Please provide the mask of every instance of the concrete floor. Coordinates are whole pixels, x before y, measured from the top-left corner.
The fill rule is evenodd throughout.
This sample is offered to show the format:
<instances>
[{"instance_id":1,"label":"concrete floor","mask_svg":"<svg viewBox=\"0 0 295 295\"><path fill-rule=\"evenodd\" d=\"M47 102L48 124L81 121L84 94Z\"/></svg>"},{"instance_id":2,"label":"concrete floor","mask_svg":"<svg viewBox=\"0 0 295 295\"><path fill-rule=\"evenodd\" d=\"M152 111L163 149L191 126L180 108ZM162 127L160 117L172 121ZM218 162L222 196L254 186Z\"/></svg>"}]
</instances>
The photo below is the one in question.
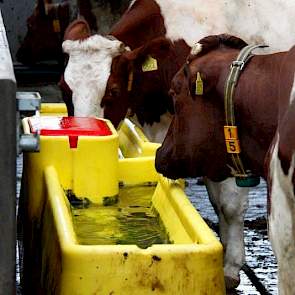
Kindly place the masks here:
<instances>
[{"instance_id":1,"label":"concrete floor","mask_svg":"<svg viewBox=\"0 0 295 295\"><path fill-rule=\"evenodd\" d=\"M251 189L249 196L249 207L246 214L245 221L245 229L244 229L246 253L246 262L254 271L256 275L269 292L269 294L275 295L278 294L277 287L277 267L276 260L273 254L270 243L267 236L266 222L260 222L266 220L267 215L266 204L267 206L266 183L261 179L261 184ZM209 223L217 224L218 220L213 208L209 200L205 186L196 185L196 179L187 179L186 193L194 206L205 219L209 221ZM251 283L243 271L240 272L241 280L240 286L237 289L236 294L251 295L256 295L260 294Z\"/></svg>"}]
</instances>

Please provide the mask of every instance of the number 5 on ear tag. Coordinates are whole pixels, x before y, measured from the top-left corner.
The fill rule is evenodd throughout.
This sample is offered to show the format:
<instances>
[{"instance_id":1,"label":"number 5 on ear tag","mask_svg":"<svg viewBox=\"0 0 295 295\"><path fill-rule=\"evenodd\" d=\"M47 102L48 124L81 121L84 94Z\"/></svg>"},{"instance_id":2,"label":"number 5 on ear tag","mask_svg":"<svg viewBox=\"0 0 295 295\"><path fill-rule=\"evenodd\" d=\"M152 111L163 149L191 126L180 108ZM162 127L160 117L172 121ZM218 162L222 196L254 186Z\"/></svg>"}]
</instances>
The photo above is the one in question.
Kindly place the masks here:
<instances>
[{"instance_id":1,"label":"number 5 on ear tag","mask_svg":"<svg viewBox=\"0 0 295 295\"><path fill-rule=\"evenodd\" d=\"M154 71L158 69L157 62L157 60L152 57L149 54L146 59L142 65L142 70L143 72Z\"/></svg>"},{"instance_id":2,"label":"number 5 on ear tag","mask_svg":"<svg viewBox=\"0 0 295 295\"><path fill-rule=\"evenodd\" d=\"M196 85L195 94L198 95L203 95L203 83L200 73L201 72L197 72Z\"/></svg>"}]
</instances>

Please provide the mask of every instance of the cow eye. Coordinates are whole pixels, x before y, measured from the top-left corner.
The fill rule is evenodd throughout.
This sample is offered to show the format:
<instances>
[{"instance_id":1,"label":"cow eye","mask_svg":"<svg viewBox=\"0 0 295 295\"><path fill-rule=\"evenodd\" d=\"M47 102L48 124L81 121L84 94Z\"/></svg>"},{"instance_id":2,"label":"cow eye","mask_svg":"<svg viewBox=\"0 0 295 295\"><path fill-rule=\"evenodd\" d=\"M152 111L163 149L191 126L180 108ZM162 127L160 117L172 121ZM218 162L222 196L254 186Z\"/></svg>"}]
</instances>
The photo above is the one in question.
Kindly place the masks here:
<instances>
[{"instance_id":1,"label":"cow eye","mask_svg":"<svg viewBox=\"0 0 295 295\"><path fill-rule=\"evenodd\" d=\"M111 96L115 97L119 97L120 95L120 89L117 87L112 87L110 90L110 92Z\"/></svg>"}]
</instances>

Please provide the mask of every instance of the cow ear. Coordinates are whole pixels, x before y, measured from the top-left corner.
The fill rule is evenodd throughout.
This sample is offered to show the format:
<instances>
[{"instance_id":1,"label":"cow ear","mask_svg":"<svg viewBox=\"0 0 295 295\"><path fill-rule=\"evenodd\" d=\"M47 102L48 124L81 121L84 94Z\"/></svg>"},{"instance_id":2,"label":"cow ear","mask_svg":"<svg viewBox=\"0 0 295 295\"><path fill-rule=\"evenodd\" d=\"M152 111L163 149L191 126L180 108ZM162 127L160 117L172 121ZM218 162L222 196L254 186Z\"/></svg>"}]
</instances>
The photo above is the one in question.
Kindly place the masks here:
<instances>
[{"instance_id":1,"label":"cow ear","mask_svg":"<svg viewBox=\"0 0 295 295\"><path fill-rule=\"evenodd\" d=\"M162 59L166 57L169 53L171 49L172 45L171 41L165 38L161 37L159 38L154 39L146 45L142 52L144 56L150 55L155 58L158 59Z\"/></svg>"},{"instance_id":2,"label":"cow ear","mask_svg":"<svg viewBox=\"0 0 295 295\"><path fill-rule=\"evenodd\" d=\"M172 42L167 39L163 37L153 39L146 44L134 50L130 51L125 54L126 58L130 60L145 60L148 55L149 55L156 59L162 59L167 57L172 46Z\"/></svg>"},{"instance_id":3,"label":"cow ear","mask_svg":"<svg viewBox=\"0 0 295 295\"><path fill-rule=\"evenodd\" d=\"M90 28L88 24L85 20L79 19L70 24L66 29L64 35L64 40L83 40L91 36L91 32Z\"/></svg>"}]
</instances>

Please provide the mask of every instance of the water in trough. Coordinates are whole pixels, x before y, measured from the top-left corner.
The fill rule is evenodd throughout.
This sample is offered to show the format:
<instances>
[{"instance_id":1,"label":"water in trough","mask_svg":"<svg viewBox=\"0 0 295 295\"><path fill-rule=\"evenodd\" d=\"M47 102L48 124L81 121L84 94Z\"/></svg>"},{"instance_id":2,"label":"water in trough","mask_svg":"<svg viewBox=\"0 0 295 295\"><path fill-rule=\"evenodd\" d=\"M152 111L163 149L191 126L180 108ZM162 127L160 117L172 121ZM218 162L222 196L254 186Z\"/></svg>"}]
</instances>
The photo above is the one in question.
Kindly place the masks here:
<instances>
[{"instance_id":1,"label":"water in trough","mask_svg":"<svg viewBox=\"0 0 295 295\"><path fill-rule=\"evenodd\" d=\"M151 200L153 194L155 190L155 185L145 186L130 186L120 188L118 200L114 204L100 205L92 204L71 206L74 227L79 243L85 245L97 245L134 244L141 248L146 248L156 244L169 244L169 239L164 227L159 218L157 212L153 208Z\"/></svg>"}]
</instances>

